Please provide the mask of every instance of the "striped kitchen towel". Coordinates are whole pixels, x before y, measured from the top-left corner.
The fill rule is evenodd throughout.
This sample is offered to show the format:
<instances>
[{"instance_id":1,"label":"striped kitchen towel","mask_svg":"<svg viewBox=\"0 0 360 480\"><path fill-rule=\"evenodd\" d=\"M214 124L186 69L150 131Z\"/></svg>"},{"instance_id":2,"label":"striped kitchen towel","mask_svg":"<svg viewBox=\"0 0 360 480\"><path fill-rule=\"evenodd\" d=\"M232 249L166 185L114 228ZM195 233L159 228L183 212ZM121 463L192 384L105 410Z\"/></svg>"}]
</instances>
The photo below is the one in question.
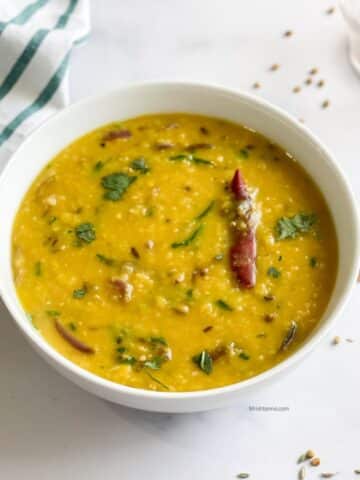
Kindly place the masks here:
<instances>
[{"instance_id":1,"label":"striped kitchen towel","mask_svg":"<svg viewBox=\"0 0 360 480\"><path fill-rule=\"evenodd\" d=\"M0 173L11 154L29 133L49 116L68 103L68 65L73 47L82 43L89 36L90 22L88 0L0 0Z\"/></svg>"}]
</instances>

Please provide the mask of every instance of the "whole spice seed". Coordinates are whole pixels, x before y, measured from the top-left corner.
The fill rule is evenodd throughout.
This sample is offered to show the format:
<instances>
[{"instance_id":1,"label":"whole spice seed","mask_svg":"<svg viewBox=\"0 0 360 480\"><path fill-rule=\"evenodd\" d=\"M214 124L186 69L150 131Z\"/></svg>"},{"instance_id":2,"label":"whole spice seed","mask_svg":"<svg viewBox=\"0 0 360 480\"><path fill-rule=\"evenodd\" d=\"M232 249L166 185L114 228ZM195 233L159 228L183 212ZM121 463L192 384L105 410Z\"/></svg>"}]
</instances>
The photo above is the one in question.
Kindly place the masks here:
<instances>
[{"instance_id":1,"label":"whole spice seed","mask_svg":"<svg viewBox=\"0 0 360 480\"><path fill-rule=\"evenodd\" d=\"M335 336L332 342L333 345L338 345L340 343L341 339L339 336Z\"/></svg>"},{"instance_id":2,"label":"whole spice seed","mask_svg":"<svg viewBox=\"0 0 360 480\"><path fill-rule=\"evenodd\" d=\"M275 71L279 69L280 65L276 63L272 64L270 67L270 71Z\"/></svg>"},{"instance_id":3,"label":"whole spice seed","mask_svg":"<svg viewBox=\"0 0 360 480\"><path fill-rule=\"evenodd\" d=\"M326 10L326 14L329 15L333 14L335 11L335 7L331 7Z\"/></svg>"},{"instance_id":4,"label":"whole spice seed","mask_svg":"<svg viewBox=\"0 0 360 480\"><path fill-rule=\"evenodd\" d=\"M253 82L252 88L255 89L259 89L261 86L259 82L255 82L254 84Z\"/></svg>"},{"instance_id":5,"label":"whole spice seed","mask_svg":"<svg viewBox=\"0 0 360 480\"><path fill-rule=\"evenodd\" d=\"M311 458L315 457L315 452L313 450L309 449L306 453L306 455L305 453L307 459L313 459Z\"/></svg>"},{"instance_id":6,"label":"whole spice seed","mask_svg":"<svg viewBox=\"0 0 360 480\"><path fill-rule=\"evenodd\" d=\"M331 478L336 475L337 475L338 472L323 472L325 473L321 473L320 477L323 478Z\"/></svg>"},{"instance_id":7,"label":"whole spice seed","mask_svg":"<svg viewBox=\"0 0 360 480\"><path fill-rule=\"evenodd\" d=\"M355 469L354 472L355 474L359 475L360 473L360 469Z\"/></svg>"},{"instance_id":8,"label":"whole spice seed","mask_svg":"<svg viewBox=\"0 0 360 480\"><path fill-rule=\"evenodd\" d=\"M135 258L139 259L140 257L140 255L138 251L135 247L131 247L131 253Z\"/></svg>"},{"instance_id":9,"label":"whole spice seed","mask_svg":"<svg viewBox=\"0 0 360 480\"><path fill-rule=\"evenodd\" d=\"M246 479L250 477L250 474L246 473L239 473L237 476L237 478L242 479Z\"/></svg>"},{"instance_id":10,"label":"whole spice seed","mask_svg":"<svg viewBox=\"0 0 360 480\"><path fill-rule=\"evenodd\" d=\"M310 462L311 466L315 466L315 467L320 465L320 459L317 457L313 457L315 458L312 458Z\"/></svg>"},{"instance_id":11,"label":"whole spice seed","mask_svg":"<svg viewBox=\"0 0 360 480\"><path fill-rule=\"evenodd\" d=\"M300 480L304 480L306 475L306 470L304 466L302 467L301 467L298 473L298 479Z\"/></svg>"},{"instance_id":12,"label":"whole spice seed","mask_svg":"<svg viewBox=\"0 0 360 480\"><path fill-rule=\"evenodd\" d=\"M308 77L305 81L304 83L307 85L310 85L312 82L312 78L310 77Z\"/></svg>"},{"instance_id":13,"label":"whole spice seed","mask_svg":"<svg viewBox=\"0 0 360 480\"><path fill-rule=\"evenodd\" d=\"M323 101L321 106L322 106L323 109L325 109L329 107L330 103L330 101L328 100L324 100L326 101Z\"/></svg>"},{"instance_id":14,"label":"whole spice seed","mask_svg":"<svg viewBox=\"0 0 360 480\"><path fill-rule=\"evenodd\" d=\"M299 93L301 91L301 87L299 86L295 86L292 91L294 92L292 93Z\"/></svg>"},{"instance_id":15,"label":"whole spice seed","mask_svg":"<svg viewBox=\"0 0 360 480\"><path fill-rule=\"evenodd\" d=\"M298 459L297 462L298 464L303 463L306 459L306 457L307 459L306 454L301 454Z\"/></svg>"},{"instance_id":16,"label":"whole spice seed","mask_svg":"<svg viewBox=\"0 0 360 480\"><path fill-rule=\"evenodd\" d=\"M346 338L346 341L349 343L353 343L354 341L354 340L350 338Z\"/></svg>"},{"instance_id":17,"label":"whole spice seed","mask_svg":"<svg viewBox=\"0 0 360 480\"><path fill-rule=\"evenodd\" d=\"M283 36L285 37L289 37L293 35L293 31L289 30L288 30L284 32Z\"/></svg>"},{"instance_id":18,"label":"whole spice seed","mask_svg":"<svg viewBox=\"0 0 360 480\"><path fill-rule=\"evenodd\" d=\"M315 67L313 68L309 71L310 76L311 75L316 75L318 73L318 69Z\"/></svg>"},{"instance_id":19,"label":"whole spice seed","mask_svg":"<svg viewBox=\"0 0 360 480\"><path fill-rule=\"evenodd\" d=\"M324 86L325 82L322 78L321 80L318 81L317 85L320 89L321 88Z\"/></svg>"}]
</instances>

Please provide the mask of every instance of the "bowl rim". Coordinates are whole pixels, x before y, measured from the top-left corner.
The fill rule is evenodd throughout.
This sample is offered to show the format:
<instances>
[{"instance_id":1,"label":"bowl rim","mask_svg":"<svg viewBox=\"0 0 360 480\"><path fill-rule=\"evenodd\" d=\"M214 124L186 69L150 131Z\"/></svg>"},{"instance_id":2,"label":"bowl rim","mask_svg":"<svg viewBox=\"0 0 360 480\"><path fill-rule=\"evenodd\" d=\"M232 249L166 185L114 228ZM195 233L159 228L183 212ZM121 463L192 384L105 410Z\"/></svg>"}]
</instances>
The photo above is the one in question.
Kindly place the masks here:
<instances>
[{"instance_id":1,"label":"bowl rim","mask_svg":"<svg viewBox=\"0 0 360 480\"><path fill-rule=\"evenodd\" d=\"M334 173L343 184L351 210L350 214L354 223L353 230L355 237L355 246L354 261L351 269L348 273L343 292L334 307L326 322L318 328L311 338L287 358L271 368L251 378L225 386L202 390L178 392L161 392L132 387L117 383L106 379L86 370L69 360L50 345L45 338L37 333L27 318L24 311L21 316L9 295L2 288L2 277L0 277L0 296L16 324L23 334L34 343L37 348L46 355L53 365L58 364L68 373L80 378L95 386L113 393L124 394L128 396L153 400L159 400L176 401L225 396L264 382L296 364L314 349L315 345L319 343L331 330L348 300L358 274L360 263L360 226L358 209L352 188L341 168L330 152L318 137L286 111L262 98L235 88L224 87L218 84L188 81L156 81L156 80L125 84L115 89L108 90L100 94L94 94L71 104L53 115L32 131L12 155L0 176L0 188L6 180L8 170L12 169L17 160L17 153L27 148L34 136L39 135L46 129L49 123L56 121L61 121L62 117L70 114L76 109L85 107L114 95L125 94L130 91L152 88L158 89L169 88L201 89L218 94L230 95L256 105L263 111L274 114L280 119L289 124L308 138L326 158L327 162L331 164ZM11 287L17 297L13 281Z\"/></svg>"}]
</instances>

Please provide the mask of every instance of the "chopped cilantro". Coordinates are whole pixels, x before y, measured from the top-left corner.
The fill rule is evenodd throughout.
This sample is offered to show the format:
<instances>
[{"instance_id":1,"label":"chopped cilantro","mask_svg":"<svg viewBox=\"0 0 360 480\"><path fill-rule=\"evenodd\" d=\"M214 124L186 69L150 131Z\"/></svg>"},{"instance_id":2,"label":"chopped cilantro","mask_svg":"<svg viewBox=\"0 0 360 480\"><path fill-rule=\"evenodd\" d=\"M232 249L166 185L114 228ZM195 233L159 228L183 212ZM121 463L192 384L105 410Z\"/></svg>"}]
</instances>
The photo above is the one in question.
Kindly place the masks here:
<instances>
[{"instance_id":1,"label":"chopped cilantro","mask_svg":"<svg viewBox=\"0 0 360 480\"><path fill-rule=\"evenodd\" d=\"M239 152L239 156L242 158L247 159L249 156L249 152L246 148L242 148Z\"/></svg>"},{"instance_id":2,"label":"chopped cilantro","mask_svg":"<svg viewBox=\"0 0 360 480\"><path fill-rule=\"evenodd\" d=\"M313 268L315 268L317 266L318 262L318 261L316 257L311 257L309 261L309 265Z\"/></svg>"},{"instance_id":3,"label":"chopped cilantro","mask_svg":"<svg viewBox=\"0 0 360 480\"><path fill-rule=\"evenodd\" d=\"M193 361L202 371L208 375L212 372L213 366L213 361L209 353L205 350L203 350L203 351L193 357Z\"/></svg>"},{"instance_id":4,"label":"chopped cilantro","mask_svg":"<svg viewBox=\"0 0 360 480\"><path fill-rule=\"evenodd\" d=\"M70 322L68 325L70 330L75 331L77 330L77 328L74 322Z\"/></svg>"},{"instance_id":5,"label":"chopped cilantro","mask_svg":"<svg viewBox=\"0 0 360 480\"><path fill-rule=\"evenodd\" d=\"M243 352L242 351L239 355L239 359L240 358L244 360L249 360L250 358L250 357L247 353Z\"/></svg>"},{"instance_id":6,"label":"chopped cilantro","mask_svg":"<svg viewBox=\"0 0 360 480\"><path fill-rule=\"evenodd\" d=\"M41 276L42 274L42 263L39 261L37 261L34 265L34 272L35 276Z\"/></svg>"},{"instance_id":7,"label":"chopped cilantro","mask_svg":"<svg viewBox=\"0 0 360 480\"><path fill-rule=\"evenodd\" d=\"M124 173L118 172L106 176L101 179L101 184L106 191L104 194L104 199L112 201L116 201L120 200L123 195L131 184L136 180L137 176L130 176Z\"/></svg>"},{"instance_id":8,"label":"chopped cilantro","mask_svg":"<svg viewBox=\"0 0 360 480\"><path fill-rule=\"evenodd\" d=\"M47 310L46 312L48 316L52 317L56 317L61 315L61 312L54 310Z\"/></svg>"},{"instance_id":9,"label":"chopped cilantro","mask_svg":"<svg viewBox=\"0 0 360 480\"><path fill-rule=\"evenodd\" d=\"M122 364L133 365L136 363L136 358L130 355L125 357L124 356L120 356L117 360L118 362Z\"/></svg>"},{"instance_id":10,"label":"chopped cilantro","mask_svg":"<svg viewBox=\"0 0 360 480\"><path fill-rule=\"evenodd\" d=\"M172 248L176 248L183 247L190 245L197 237L199 235L203 228L203 225L201 225L191 233L191 235L182 241L172 243L171 246Z\"/></svg>"},{"instance_id":11,"label":"chopped cilantro","mask_svg":"<svg viewBox=\"0 0 360 480\"><path fill-rule=\"evenodd\" d=\"M48 224L51 225L57 220L57 217L55 216L51 216L48 221Z\"/></svg>"},{"instance_id":12,"label":"chopped cilantro","mask_svg":"<svg viewBox=\"0 0 360 480\"><path fill-rule=\"evenodd\" d=\"M168 345L166 339L163 337L150 337L149 339L151 343L155 343L162 344L162 345L167 346Z\"/></svg>"},{"instance_id":13,"label":"chopped cilantro","mask_svg":"<svg viewBox=\"0 0 360 480\"><path fill-rule=\"evenodd\" d=\"M189 300L193 298L193 289L188 289L186 292L186 296Z\"/></svg>"},{"instance_id":14,"label":"chopped cilantro","mask_svg":"<svg viewBox=\"0 0 360 480\"><path fill-rule=\"evenodd\" d=\"M294 238L300 233L304 233L309 232L313 225L316 223L317 219L315 214L310 214L300 213L290 217L282 217L278 220L276 225L277 239L280 240L290 238Z\"/></svg>"},{"instance_id":15,"label":"chopped cilantro","mask_svg":"<svg viewBox=\"0 0 360 480\"><path fill-rule=\"evenodd\" d=\"M98 171L99 171L104 167L105 163L101 161L99 161L94 165L93 170L97 172Z\"/></svg>"},{"instance_id":16,"label":"chopped cilantro","mask_svg":"<svg viewBox=\"0 0 360 480\"><path fill-rule=\"evenodd\" d=\"M164 389L169 390L169 387L163 383L151 374L150 372L146 371L145 372L149 377L151 379L157 383L164 388Z\"/></svg>"},{"instance_id":17,"label":"chopped cilantro","mask_svg":"<svg viewBox=\"0 0 360 480\"><path fill-rule=\"evenodd\" d=\"M82 288L76 289L73 292L73 298L78 299L82 299L86 294L88 290L87 291L87 287L84 283L84 286Z\"/></svg>"},{"instance_id":18,"label":"chopped cilantro","mask_svg":"<svg viewBox=\"0 0 360 480\"><path fill-rule=\"evenodd\" d=\"M110 266L114 265L115 261L114 259L107 257L104 255L98 253L97 255L96 253L96 258L101 262L109 266Z\"/></svg>"},{"instance_id":19,"label":"chopped cilantro","mask_svg":"<svg viewBox=\"0 0 360 480\"><path fill-rule=\"evenodd\" d=\"M139 171L144 174L150 171L150 169L146 163L145 159L142 157L141 157L134 159L130 164L132 169Z\"/></svg>"},{"instance_id":20,"label":"chopped cilantro","mask_svg":"<svg viewBox=\"0 0 360 480\"><path fill-rule=\"evenodd\" d=\"M209 165L213 165L214 164L210 161L199 157L193 156L195 155L188 153L190 154L181 154L169 157L169 160L174 161L189 161L190 163L199 164Z\"/></svg>"},{"instance_id":21,"label":"chopped cilantro","mask_svg":"<svg viewBox=\"0 0 360 480\"><path fill-rule=\"evenodd\" d=\"M213 199L202 212L195 217L196 222L197 221L203 219L213 208L215 204L215 202Z\"/></svg>"},{"instance_id":22,"label":"chopped cilantro","mask_svg":"<svg viewBox=\"0 0 360 480\"><path fill-rule=\"evenodd\" d=\"M272 266L267 270L267 275L273 278L279 278L281 276L281 272L276 268Z\"/></svg>"},{"instance_id":23,"label":"chopped cilantro","mask_svg":"<svg viewBox=\"0 0 360 480\"><path fill-rule=\"evenodd\" d=\"M153 358L153 359L145 361L144 364L145 367L155 370L159 370L164 360L162 357L158 356L157 356Z\"/></svg>"},{"instance_id":24,"label":"chopped cilantro","mask_svg":"<svg viewBox=\"0 0 360 480\"><path fill-rule=\"evenodd\" d=\"M217 299L219 300L216 300L215 304L220 308L227 311L233 311L233 308L227 303L223 300L221 299Z\"/></svg>"},{"instance_id":25,"label":"chopped cilantro","mask_svg":"<svg viewBox=\"0 0 360 480\"><path fill-rule=\"evenodd\" d=\"M80 242L89 244L90 243L96 239L96 235L94 227L92 223L84 223L80 224L75 227L75 232L76 236Z\"/></svg>"}]
</instances>

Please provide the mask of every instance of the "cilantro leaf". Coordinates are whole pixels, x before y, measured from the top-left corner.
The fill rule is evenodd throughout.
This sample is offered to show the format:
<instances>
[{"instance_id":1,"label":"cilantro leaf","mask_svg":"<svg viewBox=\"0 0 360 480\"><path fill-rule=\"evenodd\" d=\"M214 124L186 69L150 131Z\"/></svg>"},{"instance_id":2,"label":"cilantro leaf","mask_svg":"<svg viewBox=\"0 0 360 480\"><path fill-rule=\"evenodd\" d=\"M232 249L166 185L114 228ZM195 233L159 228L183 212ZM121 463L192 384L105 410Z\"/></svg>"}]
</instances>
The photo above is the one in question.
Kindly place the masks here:
<instances>
[{"instance_id":1,"label":"cilantro leaf","mask_svg":"<svg viewBox=\"0 0 360 480\"><path fill-rule=\"evenodd\" d=\"M315 214L310 214L300 213L290 217L282 217L277 221L276 225L277 239L280 240L290 238L294 238L300 233L305 233L310 231L312 227L316 222L317 218Z\"/></svg>"},{"instance_id":2,"label":"cilantro leaf","mask_svg":"<svg viewBox=\"0 0 360 480\"><path fill-rule=\"evenodd\" d=\"M78 239L79 240L84 243L90 243L96 239L96 235L94 227L92 223L83 223L75 227L75 233Z\"/></svg>"},{"instance_id":3,"label":"cilantro leaf","mask_svg":"<svg viewBox=\"0 0 360 480\"><path fill-rule=\"evenodd\" d=\"M212 372L213 366L213 361L209 353L205 350L203 350L203 351L193 357L193 361L202 371L208 375Z\"/></svg>"},{"instance_id":4,"label":"cilantro leaf","mask_svg":"<svg viewBox=\"0 0 360 480\"><path fill-rule=\"evenodd\" d=\"M224 300L220 299L216 301L215 304L220 308L227 311L233 311L233 308L227 303Z\"/></svg>"},{"instance_id":5,"label":"cilantro leaf","mask_svg":"<svg viewBox=\"0 0 360 480\"><path fill-rule=\"evenodd\" d=\"M121 199L121 198L128 188L137 178L136 176L130 176L124 173L118 172L102 177L101 184L106 191L104 194L104 199L112 201L117 201Z\"/></svg>"},{"instance_id":6,"label":"cilantro leaf","mask_svg":"<svg viewBox=\"0 0 360 480\"><path fill-rule=\"evenodd\" d=\"M87 287L84 283L84 286L82 288L76 289L73 292L73 298L77 299L81 299L86 295L87 291Z\"/></svg>"},{"instance_id":7,"label":"cilantro leaf","mask_svg":"<svg viewBox=\"0 0 360 480\"><path fill-rule=\"evenodd\" d=\"M197 237L199 235L203 228L203 225L200 225L199 227L192 232L190 236L185 239L181 241L172 243L171 246L172 248L176 248L183 247L190 245Z\"/></svg>"},{"instance_id":8,"label":"cilantro leaf","mask_svg":"<svg viewBox=\"0 0 360 480\"><path fill-rule=\"evenodd\" d=\"M281 272L277 269L275 267L271 266L267 271L267 275L273 278L279 278L281 276Z\"/></svg>"},{"instance_id":9,"label":"cilantro leaf","mask_svg":"<svg viewBox=\"0 0 360 480\"><path fill-rule=\"evenodd\" d=\"M134 159L131 163L131 168L135 170L139 171L144 174L150 171L150 169L146 163L145 159L142 157L141 157Z\"/></svg>"},{"instance_id":10,"label":"cilantro leaf","mask_svg":"<svg viewBox=\"0 0 360 480\"><path fill-rule=\"evenodd\" d=\"M144 364L145 367L155 370L159 370L164 360L162 357L158 356L157 356L153 358L153 359L145 361Z\"/></svg>"}]
</instances>

